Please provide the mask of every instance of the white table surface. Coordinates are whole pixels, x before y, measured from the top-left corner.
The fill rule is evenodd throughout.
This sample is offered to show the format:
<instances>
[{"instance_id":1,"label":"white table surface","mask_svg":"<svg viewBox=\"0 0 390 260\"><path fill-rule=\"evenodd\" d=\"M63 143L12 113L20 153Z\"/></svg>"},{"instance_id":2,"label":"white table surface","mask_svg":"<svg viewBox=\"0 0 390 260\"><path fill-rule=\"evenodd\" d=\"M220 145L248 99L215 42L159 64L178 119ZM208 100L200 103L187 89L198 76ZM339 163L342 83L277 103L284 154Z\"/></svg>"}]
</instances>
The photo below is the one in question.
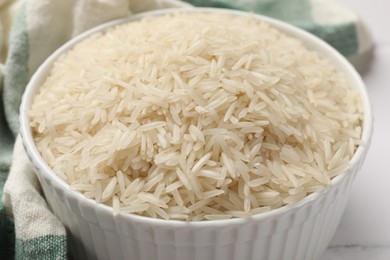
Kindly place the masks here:
<instances>
[{"instance_id":1,"label":"white table surface","mask_svg":"<svg viewBox=\"0 0 390 260\"><path fill-rule=\"evenodd\" d=\"M390 34L390 18L389 14L390 6L390 0L336 0L345 6L357 12L372 33L375 43L374 57L367 72L362 75L368 89L373 106L374 116L374 133L370 149L363 167L354 183L350 199L338 229L329 247L320 260L390 260L390 173L388 169L390 164Z\"/></svg>"}]
</instances>

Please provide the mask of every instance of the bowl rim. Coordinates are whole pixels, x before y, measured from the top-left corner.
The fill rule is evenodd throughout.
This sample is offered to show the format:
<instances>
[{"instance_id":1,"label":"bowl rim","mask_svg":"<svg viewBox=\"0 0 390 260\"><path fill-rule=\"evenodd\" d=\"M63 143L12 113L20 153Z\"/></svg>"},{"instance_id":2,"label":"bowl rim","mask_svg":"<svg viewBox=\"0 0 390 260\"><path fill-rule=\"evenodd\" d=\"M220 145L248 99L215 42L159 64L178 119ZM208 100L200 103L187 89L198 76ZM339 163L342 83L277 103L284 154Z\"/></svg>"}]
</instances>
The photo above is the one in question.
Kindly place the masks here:
<instances>
[{"instance_id":1,"label":"bowl rim","mask_svg":"<svg viewBox=\"0 0 390 260\"><path fill-rule=\"evenodd\" d=\"M62 190L65 194L78 200L78 201L105 213L109 213L115 218L122 218L132 222L136 221L157 226L179 226L184 227L189 225L194 227L205 228L213 226L240 225L248 223L252 221L260 221L272 218L298 209L318 199L328 193L331 188L338 185L353 168L363 160L370 143L373 129L373 120L372 107L366 87L361 77L347 59L327 43L319 38L299 28L285 22L261 15L237 10L214 8L190 7L183 8L173 8L150 11L119 19L113 20L90 29L68 41L50 55L39 67L33 75L27 85L23 95L20 110L20 132L25 149L30 156L30 160L37 169L37 175L51 180L51 185ZM84 196L82 193L72 190L69 184L68 184L55 174L42 158L34 143L27 113L28 109L32 103L34 91L39 89L38 83L41 79L42 75L50 71L54 62L64 53L71 49L76 44L81 41L98 32L102 32L116 25L132 22L148 17L166 15L176 13L219 13L240 16L244 16L251 15L260 21L266 23L288 35L297 38L303 42L304 46L310 49L320 50L331 56L327 59L336 67L343 70L345 77L349 76L348 81L353 82L361 95L363 106L362 143L358 148L349 163L346 169L332 180L329 186L325 188L321 191L312 193L296 203L261 213L255 214L247 218L235 218L220 220L194 221L168 220L149 217L128 213L120 213L114 217L112 211L112 207L95 201ZM323 58L324 53L318 53Z\"/></svg>"}]
</instances>

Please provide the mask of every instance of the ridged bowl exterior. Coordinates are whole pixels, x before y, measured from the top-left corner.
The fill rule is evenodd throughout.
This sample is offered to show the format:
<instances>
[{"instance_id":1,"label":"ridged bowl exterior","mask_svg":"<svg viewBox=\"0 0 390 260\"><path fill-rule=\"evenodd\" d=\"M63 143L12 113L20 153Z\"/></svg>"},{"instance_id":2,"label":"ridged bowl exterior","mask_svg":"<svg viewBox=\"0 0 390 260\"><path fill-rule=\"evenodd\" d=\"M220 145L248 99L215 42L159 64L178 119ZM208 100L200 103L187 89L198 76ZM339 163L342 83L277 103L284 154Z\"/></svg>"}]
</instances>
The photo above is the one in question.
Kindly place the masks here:
<instances>
[{"instance_id":1,"label":"ridged bowl exterior","mask_svg":"<svg viewBox=\"0 0 390 260\"><path fill-rule=\"evenodd\" d=\"M315 199L299 207L295 207L283 214L272 215L259 221L251 219L242 221L237 224L209 226L204 228L188 223L179 227L171 226L151 225L143 221L131 220L118 216L86 203L77 196L65 192L54 184L52 180L38 173L39 179L42 185L48 203L58 218L64 223L71 235L71 248L77 259L110 259L165 260L253 260L257 259L282 260L310 260L317 259L326 248L336 229L347 201L351 184L360 166L356 165L347 176L340 181L337 186L333 185Z\"/></svg>"},{"instance_id":2,"label":"ridged bowl exterior","mask_svg":"<svg viewBox=\"0 0 390 260\"><path fill-rule=\"evenodd\" d=\"M72 190L52 172L44 162L35 148L26 113L38 88L46 77L53 63L59 55L70 48L80 40L95 32L125 21L125 20L116 21L99 27L82 35L61 48L42 65L31 80L24 96L21 108L21 135L29 158L35 168L48 203L55 215L63 222L70 234L71 251L76 259L98 259L173 260L308 260L317 259L328 245L337 227L345 207L353 180L361 166L368 149L372 132L372 121L371 108L364 85L357 74L344 58L320 40L300 30L275 20L258 16L259 20L265 20L290 35L301 38L309 48L315 49L335 63L335 66L344 72L348 80L362 92L364 109L363 143L352 160L347 170L333 180L330 186L321 192L312 194L297 204L285 207L245 219L238 219L198 222L189 222L158 220L134 215L113 215L109 207L97 203ZM187 12L195 10L205 12L228 12L239 15L244 13L233 11L226 11L211 9L195 8L197 9L183 9ZM145 15L159 15L167 11L151 12ZM139 19L142 15L131 19Z\"/></svg>"}]
</instances>

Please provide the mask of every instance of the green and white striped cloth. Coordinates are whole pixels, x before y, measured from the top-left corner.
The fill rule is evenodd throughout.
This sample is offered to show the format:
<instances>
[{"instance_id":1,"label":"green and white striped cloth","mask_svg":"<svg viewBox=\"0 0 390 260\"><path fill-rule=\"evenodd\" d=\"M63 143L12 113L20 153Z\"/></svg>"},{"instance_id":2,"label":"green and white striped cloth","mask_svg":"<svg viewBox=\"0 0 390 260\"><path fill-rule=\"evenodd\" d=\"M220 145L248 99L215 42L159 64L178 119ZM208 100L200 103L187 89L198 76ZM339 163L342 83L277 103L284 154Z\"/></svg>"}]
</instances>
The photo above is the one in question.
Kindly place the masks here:
<instances>
[{"instance_id":1,"label":"green and white striped cloth","mask_svg":"<svg viewBox=\"0 0 390 260\"><path fill-rule=\"evenodd\" d=\"M371 51L373 44L370 37L358 16L354 13L331 0L185 0L185 2L176 0L14 0L0 0L0 169L0 221L0 259L65 259L69 257L67 250L67 238L64 226L50 211L42 194L39 183L29 163L18 135L18 117L21 98L29 79L41 63L55 50L72 37L92 27L110 20L149 10L164 8L185 6L189 5L238 9L262 14L286 21L313 33L328 42L353 62L365 61L362 57Z\"/></svg>"}]
</instances>

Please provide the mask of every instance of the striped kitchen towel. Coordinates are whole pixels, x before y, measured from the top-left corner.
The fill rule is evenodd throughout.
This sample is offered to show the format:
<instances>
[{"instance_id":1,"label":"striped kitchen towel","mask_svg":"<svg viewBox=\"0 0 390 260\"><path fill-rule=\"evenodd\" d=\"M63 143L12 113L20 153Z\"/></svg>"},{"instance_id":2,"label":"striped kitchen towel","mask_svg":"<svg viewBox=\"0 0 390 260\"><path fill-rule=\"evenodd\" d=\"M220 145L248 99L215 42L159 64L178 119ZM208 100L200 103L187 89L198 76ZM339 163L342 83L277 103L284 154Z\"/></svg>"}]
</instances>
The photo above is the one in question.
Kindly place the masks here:
<instances>
[{"instance_id":1,"label":"striped kitchen towel","mask_svg":"<svg viewBox=\"0 0 390 260\"><path fill-rule=\"evenodd\" d=\"M18 118L20 101L27 83L37 68L51 53L72 37L92 27L110 20L149 10L173 7L179 7L188 5L230 8L258 13L286 21L313 33L325 40L356 64L372 49L373 44L369 35L358 16L354 13L331 0L187 0L183 1L175 0L19 0L0 0L0 143L0 196L2 200L0 204L0 259L67 259L67 237L65 227L51 212L47 205L34 172L29 163L18 135Z\"/></svg>"}]
</instances>

